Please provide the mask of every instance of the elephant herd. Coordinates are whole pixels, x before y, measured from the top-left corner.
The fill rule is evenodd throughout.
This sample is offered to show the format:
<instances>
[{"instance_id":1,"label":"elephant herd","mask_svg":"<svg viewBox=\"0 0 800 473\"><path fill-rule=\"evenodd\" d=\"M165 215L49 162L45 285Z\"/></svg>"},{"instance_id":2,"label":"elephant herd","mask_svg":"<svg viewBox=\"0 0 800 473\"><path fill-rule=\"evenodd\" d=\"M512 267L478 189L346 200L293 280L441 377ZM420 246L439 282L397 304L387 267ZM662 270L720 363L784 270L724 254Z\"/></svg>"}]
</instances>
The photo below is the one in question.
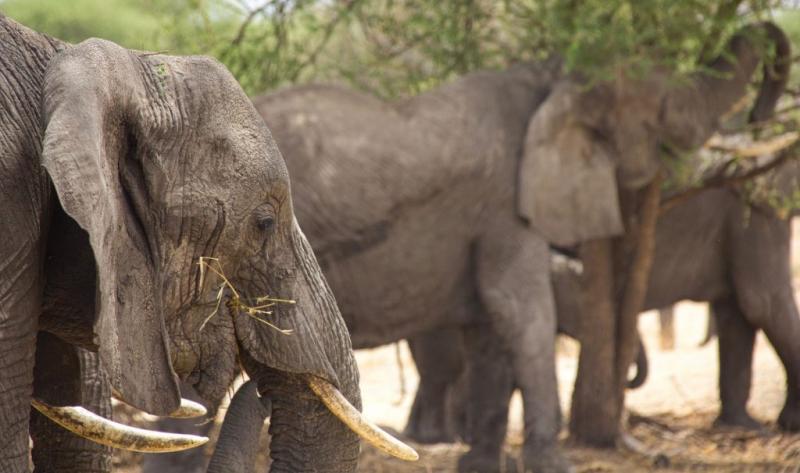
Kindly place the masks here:
<instances>
[{"instance_id":1,"label":"elephant herd","mask_svg":"<svg viewBox=\"0 0 800 473\"><path fill-rule=\"evenodd\" d=\"M363 418L353 350L408 339L422 379L405 434L420 443L464 439L471 448L459 461L460 472L497 472L512 390L521 390L525 425L522 459L527 471L572 472L556 441L562 424L555 369L556 329L583 339L579 299L580 263L554 255L550 245L566 246L622 233L618 188L640 189L659 171L663 149L693 151L718 128L721 117L742 99L763 58L754 34L773 40L779 58L767 68L750 119L768 118L787 82L788 39L771 23L756 24L733 36L724 54L684 82L657 68L648 77L587 87L557 59L470 74L415 97L391 103L339 86L307 85L248 99L230 74L215 60L136 52L96 38L73 46L30 30L0 14L0 268L0 472L28 472L30 457L39 471L110 471L110 447L167 452L203 443L203 436L138 431L109 421L111 396L158 417L183 416L192 404L181 400L181 386L190 386L212 415L240 373L251 379L233 397L207 471L251 471L264 418L270 416L270 472L354 472L361 438L398 457L413 461L417 453ZM788 394L777 423L786 430L800 430L800 324L791 284L789 221L764 208L747 206L733 188L708 190L663 213L657 226L656 255L644 308L659 308L683 299L710 301L719 326L721 423L757 427L747 411L755 331L763 328L786 368ZM797 167L786 166L787 178L800 179ZM640 349L639 382L647 363Z\"/></svg>"}]
</instances>

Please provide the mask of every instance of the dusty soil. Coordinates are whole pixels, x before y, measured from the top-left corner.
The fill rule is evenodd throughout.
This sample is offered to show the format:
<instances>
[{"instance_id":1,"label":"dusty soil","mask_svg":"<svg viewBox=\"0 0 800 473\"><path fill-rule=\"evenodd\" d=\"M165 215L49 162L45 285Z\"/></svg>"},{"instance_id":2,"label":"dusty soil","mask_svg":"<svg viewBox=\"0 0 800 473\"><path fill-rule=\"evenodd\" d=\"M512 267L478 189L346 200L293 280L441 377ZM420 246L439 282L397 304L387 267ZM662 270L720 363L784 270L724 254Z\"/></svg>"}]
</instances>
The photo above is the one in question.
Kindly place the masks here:
<instances>
[{"instance_id":1,"label":"dusty soil","mask_svg":"<svg viewBox=\"0 0 800 473\"><path fill-rule=\"evenodd\" d=\"M609 451L581 448L571 444L564 433L562 442L567 455L574 463L578 472L642 472L656 470L667 472L773 472L800 473L800 434L791 435L778 432L774 422L782 406L785 394L785 375L777 356L762 334L758 336L754 362L754 376L749 408L752 415L765 423L765 430L758 432L713 428L712 423L718 409L716 340L700 348L699 343L705 332L706 308L703 304L680 303L675 312L676 345L674 350L664 351L659 348L657 315L645 312L640 318L640 326L650 357L650 376L644 387L628 393L626 405L630 411L629 433L649 454L637 453L625 448ZM381 424L399 431L404 427L418 379L405 342L398 345L359 351L356 356L360 368L365 415ZM364 448L359 471L373 473L437 473L454 472L457 459L467 448L463 445L440 444L431 446L418 446L420 462L409 464L390 459L368 447ZM570 397L577 367L577 344L565 339L560 341L557 365L562 408L568 417ZM512 406L507 447L511 461L517 456L521 439L521 405L517 396ZM800 222L796 218L794 249L795 287L800 300ZM137 471L135 457L118 458L118 465L132 473Z\"/></svg>"}]
</instances>

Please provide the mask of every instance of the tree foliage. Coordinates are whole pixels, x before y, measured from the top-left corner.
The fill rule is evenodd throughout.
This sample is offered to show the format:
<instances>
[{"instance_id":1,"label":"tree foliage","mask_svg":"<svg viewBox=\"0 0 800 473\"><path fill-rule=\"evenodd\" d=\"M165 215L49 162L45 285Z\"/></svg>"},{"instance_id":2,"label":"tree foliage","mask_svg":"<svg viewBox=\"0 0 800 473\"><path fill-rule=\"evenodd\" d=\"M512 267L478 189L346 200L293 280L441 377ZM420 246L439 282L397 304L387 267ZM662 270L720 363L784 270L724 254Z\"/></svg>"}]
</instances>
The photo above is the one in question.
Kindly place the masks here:
<instances>
[{"instance_id":1,"label":"tree foliage","mask_svg":"<svg viewBox=\"0 0 800 473\"><path fill-rule=\"evenodd\" d=\"M73 0L69 1L47 0L8 0L0 2L0 11L29 27L70 42L78 42L91 37L104 38L133 49L157 49L163 28L164 20L158 11L161 2L157 0L144 0L137 2L122 0Z\"/></svg>"},{"instance_id":2,"label":"tree foliage","mask_svg":"<svg viewBox=\"0 0 800 473\"><path fill-rule=\"evenodd\" d=\"M482 68L501 68L515 62L539 58L555 53L563 56L569 68L597 78L609 78L621 72L644 73L656 64L687 73L718 52L731 32L746 22L778 16L791 31L800 34L800 17L796 13L774 14L781 1L777 0L291 0L76 0L1 0L0 10L34 28L74 42L90 36L103 37L132 48L213 55L225 64L252 95L286 84L316 80L343 81L386 97L405 96L423 91L471 70Z\"/></svg>"}]
</instances>

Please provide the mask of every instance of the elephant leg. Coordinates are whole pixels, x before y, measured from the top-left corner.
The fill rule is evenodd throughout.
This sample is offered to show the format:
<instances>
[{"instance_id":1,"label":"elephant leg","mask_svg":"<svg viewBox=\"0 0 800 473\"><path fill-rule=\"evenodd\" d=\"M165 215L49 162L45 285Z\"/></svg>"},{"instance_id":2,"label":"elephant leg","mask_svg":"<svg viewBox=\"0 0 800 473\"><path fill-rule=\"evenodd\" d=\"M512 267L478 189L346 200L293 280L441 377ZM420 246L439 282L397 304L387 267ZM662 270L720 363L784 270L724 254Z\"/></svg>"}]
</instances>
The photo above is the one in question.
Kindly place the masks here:
<instances>
[{"instance_id":1,"label":"elephant leg","mask_svg":"<svg viewBox=\"0 0 800 473\"><path fill-rule=\"evenodd\" d=\"M36 341L37 315L41 308L41 298L43 283L40 261L41 250L30 234L15 231L12 225L0 243L0 273L4 274L0 280L0 472L16 473L29 471L29 417L33 383L34 357ZM0 221L13 222L20 219L22 214L16 215L3 212L8 208L0 208ZM14 243L17 236L28 241Z\"/></svg>"},{"instance_id":2,"label":"elephant leg","mask_svg":"<svg viewBox=\"0 0 800 473\"><path fill-rule=\"evenodd\" d=\"M424 333L407 340L419 375L419 384L404 433L408 437L420 443L454 442L456 437L447 418L447 398L448 392L462 372L461 334L455 329L443 329Z\"/></svg>"},{"instance_id":3,"label":"elephant leg","mask_svg":"<svg viewBox=\"0 0 800 473\"><path fill-rule=\"evenodd\" d=\"M718 332L716 318L713 313L713 309L709 308L706 330L703 340L700 342L699 346L704 346L709 343L712 339L716 337Z\"/></svg>"},{"instance_id":4,"label":"elephant leg","mask_svg":"<svg viewBox=\"0 0 800 473\"><path fill-rule=\"evenodd\" d=\"M778 418L778 425L783 429L789 431L800 431L800 316L792 293L786 291L783 296L774 302L775 313L771 320L772 323L766 324L762 327L767 337L781 360L785 370L787 382L787 391L785 403Z\"/></svg>"},{"instance_id":5,"label":"elephant leg","mask_svg":"<svg viewBox=\"0 0 800 473\"><path fill-rule=\"evenodd\" d=\"M540 472L562 472L572 470L557 447L557 436L561 428L561 418L555 370L556 319L549 273L549 249L547 243L534 232L520 223L512 213L489 224L489 232L478 242L476 260L479 297L495 329L510 355L514 378L522 393L525 427L523 455L526 469Z\"/></svg>"},{"instance_id":6,"label":"elephant leg","mask_svg":"<svg viewBox=\"0 0 800 473\"><path fill-rule=\"evenodd\" d=\"M752 372L752 360L756 329L746 320L735 299L731 298L726 298L712 302L713 312L717 319L719 332L719 387L721 406L721 412L715 423L750 428L758 428L759 424L748 413L746 407L750 392Z\"/></svg>"},{"instance_id":7,"label":"elephant leg","mask_svg":"<svg viewBox=\"0 0 800 473\"><path fill-rule=\"evenodd\" d=\"M675 345L674 313L674 306L668 306L658 310L660 326L660 345L661 349L666 351L674 349Z\"/></svg>"},{"instance_id":8,"label":"elephant leg","mask_svg":"<svg viewBox=\"0 0 800 473\"><path fill-rule=\"evenodd\" d=\"M800 319L792 285L791 250L791 229L789 220L781 220L760 212L752 212L749 220L733 238L734 259L733 264L733 273L737 299L744 315L752 326L762 329L773 346L785 369L787 382L786 400L777 422L785 430L800 430L800 342ZM721 335L723 327L718 327Z\"/></svg>"},{"instance_id":9,"label":"elephant leg","mask_svg":"<svg viewBox=\"0 0 800 473\"><path fill-rule=\"evenodd\" d=\"M32 411L31 420L31 436L33 443L32 457L36 472L46 472L50 473L67 472L107 473L111 471L111 448L85 439L64 429L36 411ZM80 377L80 405L106 418L111 418L111 391L108 379L100 364L98 354L57 342L52 335L40 333L40 342L37 346L37 362L43 358L38 351L60 347L62 352L75 349L78 373L64 367L57 370L51 370L41 377L37 376L37 396L40 383L44 381L56 392L51 395L64 395L63 388L59 389L58 377ZM41 338L50 339L48 343L41 343ZM72 380L62 380L67 383Z\"/></svg>"},{"instance_id":10,"label":"elephant leg","mask_svg":"<svg viewBox=\"0 0 800 473\"><path fill-rule=\"evenodd\" d=\"M514 378L509 355L491 327L482 324L464 328L465 362L463 385L459 391L453 391L453 395L459 398L452 401L459 406L458 412L464 416L463 427L459 432L463 440L470 445L470 450L459 462L459 472L492 472L499 471L500 457L507 430L509 405L514 386Z\"/></svg>"}]
</instances>

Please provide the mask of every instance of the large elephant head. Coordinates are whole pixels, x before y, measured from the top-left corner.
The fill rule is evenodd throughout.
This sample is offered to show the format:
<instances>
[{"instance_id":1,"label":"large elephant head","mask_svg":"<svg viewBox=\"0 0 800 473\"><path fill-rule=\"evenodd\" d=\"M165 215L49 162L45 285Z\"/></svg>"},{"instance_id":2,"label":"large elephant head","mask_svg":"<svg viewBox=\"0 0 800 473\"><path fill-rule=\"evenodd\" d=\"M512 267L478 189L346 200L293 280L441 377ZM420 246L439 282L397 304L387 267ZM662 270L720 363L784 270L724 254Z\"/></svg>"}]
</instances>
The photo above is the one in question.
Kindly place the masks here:
<instances>
[{"instance_id":1,"label":"large elephant head","mask_svg":"<svg viewBox=\"0 0 800 473\"><path fill-rule=\"evenodd\" d=\"M661 155L665 148L678 153L691 152L704 143L717 128L721 117L745 96L748 84L764 55L764 37L775 45L775 62L764 67L764 79L750 117L753 122L768 118L787 82L790 62L790 45L784 33L772 23L763 23L743 29L731 39L725 52L705 68L686 80L676 79L660 69L641 79L623 78L611 84L605 83L588 86L574 75L560 81L529 123L520 170L519 213L554 243L568 245L584 240L620 234L622 226L616 186L629 189L641 188L652 179L661 165Z\"/></svg>"},{"instance_id":2,"label":"large elephant head","mask_svg":"<svg viewBox=\"0 0 800 473\"><path fill-rule=\"evenodd\" d=\"M331 413L356 415L360 404L357 372L346 327L311 250L294 217L287 170L268 129L232 76L218 63L205 57L177 57L133 52L103 40L89 40L58 53L47 70L43 94L44 139L42 160L63 209L85 231L97 268L95 342L118 397L139 408L163 416L179 407L178 377L192 381L211 403L224 394L241 362L258 384L259 391L272 401L273 471L354 471L359 438Z\"/></svg>"}]
</instances>

